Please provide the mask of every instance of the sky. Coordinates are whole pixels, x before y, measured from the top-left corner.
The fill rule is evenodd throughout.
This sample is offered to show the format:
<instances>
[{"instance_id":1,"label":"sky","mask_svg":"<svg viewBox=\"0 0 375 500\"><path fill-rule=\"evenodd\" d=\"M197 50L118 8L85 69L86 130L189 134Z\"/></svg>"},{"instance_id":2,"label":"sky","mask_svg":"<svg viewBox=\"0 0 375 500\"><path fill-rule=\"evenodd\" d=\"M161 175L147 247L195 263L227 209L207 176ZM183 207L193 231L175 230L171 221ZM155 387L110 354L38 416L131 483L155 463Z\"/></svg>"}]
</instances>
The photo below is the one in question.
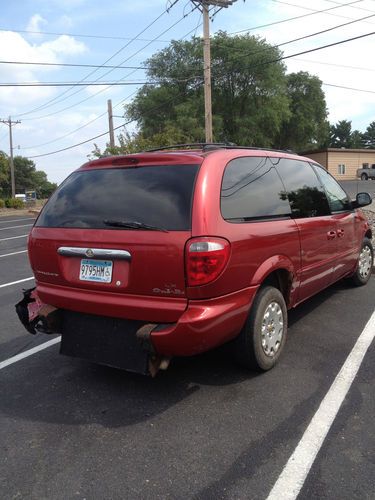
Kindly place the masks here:
<instances>
[{"instance_id":1,"label":"sky","mask_svg":"<svg viewBox=\"0 0 375 500\"><path fill-rule=\"evenodd\" d=\"M33 159L38 170L45 171L50 181L59 183L69 174L85 162L96 144L102 149L109 140L108 135L96 139L92 138L108 131L107 100L112 99L115 128L123 124L124 105L130 103L141 83L146 81L144 69L138 69L151 56L168 45L171 40L188 39L193 35L202 36L202 18L199 11L190 0L105 0L19 0L13 3L2 0L0 22L0 84L45 83L98 83L90 86L0 86L0 119L20 121L12 126L14 153ZM228 33L246 32L263 38L272 45L284 44L280 48L285 56L375 32L375 0L289 0L237 0L232 6L217 13L210 24L211 34L223 29ZM370 35L331 47L286 59L287 72L306 71L322 79L331 124L344 119L352 121L352 128L363 132L375 118L375 100L374 73L375 33ZM0 122L0 149L9 155L9 127ZM284 42L329 29L324 33L288 44ZM73 67L64 65L110 65L116 68ZM127 131L133 132L135 124L128 124ZM105 85L120 81L127 85ZM70 147L85 141L89 141L77 147ZM23 62L44 64L13 64Z\"/></svg>"}]
</instances>

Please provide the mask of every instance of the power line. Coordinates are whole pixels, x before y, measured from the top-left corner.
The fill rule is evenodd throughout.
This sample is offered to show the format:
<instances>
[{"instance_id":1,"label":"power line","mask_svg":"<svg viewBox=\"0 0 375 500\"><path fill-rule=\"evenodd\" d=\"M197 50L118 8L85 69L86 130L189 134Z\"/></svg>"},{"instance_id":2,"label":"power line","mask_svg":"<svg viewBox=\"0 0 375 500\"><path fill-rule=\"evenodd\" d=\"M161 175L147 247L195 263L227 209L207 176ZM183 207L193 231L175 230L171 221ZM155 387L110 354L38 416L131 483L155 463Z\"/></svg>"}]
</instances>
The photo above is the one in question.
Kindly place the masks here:
<instances>
[{"instance_id":1,"label":"power line","mask_svg":"<svg viewBox=\"0 0 375 500\"><path fill-rule=\"evenodd\" d=\"M28 120L43 119L49 117L67 110L72 108L89 100L101 93L108 90L109 86L105 88L88 97L84 99L68 106L59 110L52 112L48 114L36 117L30 118L26 118L23 120ZM161 36L165 33L170 30L179 23L183 20L197 8L195 7L189 11L188 14L184 14L181 18L168 28L157 36ZM125 62L151 44L149 43L130 56L124 61L123 60L121 64ZM122 81L126 78L132 75L136 71L134 70L126 75L118 81ZM71 97L82 90L84 90L81 88L73 94L65 98L60 101L61 102L69 97ZM195 31L195 27L187 33L183 38L184 38L194 31ZM112 70L102 75L101 79L112 71ZM100 85L104 85L101 82Z\"/></svg>"},{"instance_id":2,"label":"power line","mask_svg":"<svg viewBox=\"0 0 375 500\"><path fill-rule=\"evenodd\" d=\"M281 57L277 59L268 61L260 65L270 64L299 55L320 50L333 46L370 36L375 34L375 32L369 33L346 39L341 41L307 50L299 53ZM107 131L103 133L89 139L65 148L47 153L42 154L29 157L30 158L35 158L52 155L61 152L71 149L92 141L105 135L109 133ZM375 91L369 91L347 87L330 84L326 84L324 85L335 87L342 88L350 90L356 90L362 92L375 93ZM124 124L117 127L113 130L116 130L137 120L135 119L129 121ZM166 104L164 102L163 105L158 107L158 108L162 107ZM149 111L152 112L156 110L154 109Z\"/></svg>"},{"instance_id":3,"label":"power line","mask_svg":"<svg viewBox=\"0 0 375 500\"><path fill-rule=\"evenodd\" d=\"M32 159L41 157L48 156L69 150L82 145L93 141L108 134L108 130L104 132L88 139L67 147L57 150L50 152L37 155L29 156L28 158ZM166 102L171 102L176 101L177 97L172 97L174 98L167 99L167 101L149 110L148 113L153 113L158 110L165 107ZM137 119L132 119L114 128L114 132L115 131L138 120Z\"/></svg>"},{"instance_id":4,"label":"power line","mask_svg":"<svg viewBox=\"0 0 375 500\"><path fill-rule=\"evenodd\" d=\"M144 66L125 66L103 65L80 64L62 63L35 62L17 61L6 61L0 60L0 64L28 65L51 66L74 67L110 68L113 69L126 69L147 70L148 68ZM336 29L356 23L370 18L375 17L375 13L370 15L344 23L307 35L293 39L288 41L273 45L269 48L274 48L282 46L335 30ZM40 86L45 86L50 82L35 82L35 85L28 84L27 83L18 83L0 84L0 86L37 86L36 83L40 83ZM56 86L68 85L75 86L87 84L89 86L95 84L91 82L80 83L72 82L56 82ZM244 54L245 56L270 49L267 47L258 51L254 51ZM97 85L116 85L116 83L104 83L104 82ZM195 33L200 24L200 18L198 24L194 30ZM52 86L55 84L51 83L49 84ZM361 9L365 11L369 9ZM240 51L240 49L236 49L232 47L236 50Z\"/></svg>"},{"instance_id":5,"label":"power line","mask_svg":"<svg viewBox=\"0 0 375 500\"><path fill-rule=\"evenodd\" d=\"M75 133L96 121L106 115L108 114L105 111L104 113L74 130L60 137L42 144L37 145L33 146L29 146L20 148L22 150L39 148L45 146L63 139ZM133 96L138 91L136 90L123 99L112 107L115 108L122 104L127 100ZM186 37L200 26L201 20L201 13L199 16L197 27L187 33L182 39Z\"/></svg>"},{"instance_id":6,"label":"power line","mask_svg":"<svg viewBox=\"0 0 375 500\"><path fill-rule=\"evenodd\" d=\"M25 146L18 149L25 150L34 149L46 146L53 143L63 139L77 132L90 125L94 122L103 117L107 115L107 111L106 111L95 118L75 129L64 135L57 138L44 143L32 146ZM136 94L137 90L136 90L120 101L113 106L113 110L119 106L132 97Z\"/></svg>"},{"instance_id":7,"label":"power line","mask_svg":"<svg viewBox=\"0 0 375 500\"><path fill-rule=\"evenodd\" d=\"M278 3L285 5L310 11L313 13L317 12L321 12L315 9L291 3L281 0L272 0L273 2ZM337 4L337 8L346 7L352 7L352 4L359 3L363 2L363 0L359 0L345 4L338 4L335 2ZM326 12L330 15L332 15L346 19L353 19L349 17L344 15L338 14L333 14L329 12ZM371 24L375 24L373 23L368 23ZM372 12L374 11L369 11Z\"/></svg>"},{"instance_id":8,"label":"power line","mask_svg":"<svg viewBox=\"0 0 375 500\"><path fill-rule=\"evenodd\" d=\"M344 86L335 84L331 84L322 82L322 85L326 86L331 87L349 90L353 91L366 93L375 94L375 91L368 90L355 88L351 87Z\"/></svg>"},{"instance_id":9,"label":"power line","mask_svg":"<svg viewBox=\"0 0 375 500\"><path fill-rule=\"evenodd\" d=\"M336 25L326 29L306 35L284 42L277 44L268 46L254 51L246 52L238 57L245 57L256 54L261 53L274 48L278 48L282 46L290 44L295 42L300 41L316 36L347 26L375 16L375 12L374 14L357 19L346 22L339 25ZM243 49L232 47L239 52L244 52Z\"/></svg>"},{"instance_id":10,"label":"power line","mask_svg":"<svg viewBox=\"0 0 375 500\"><path fill-rule=\"evenodd\" d=\"M0 60L0 64L24 65L51 66L65 67L94 68L100 68L123 69L139 69L144 70L148 68L141 66L126 66L104 65L83 64L71 63L60 63L40 62L14 61Z\"/></svg>"},{"instance_id":11,"label":"power line","mask_svg":"<svg viewBox=\"0 0 375 500\"><path fill-rule=\"evenodd\" d=\"M330 14L330 11L356 3L363 1L364 0L356 0L345 4L341 4L337 6L328 8L320 10L316 10L307 14L304 14L276 21L237 31L228 34L232 35L253 31L256 29L264 28L291 21L305 18L311 16L323 13L327 13ZM337 17L343 17L348 18L346 17L335 14L331 14ZM274 0L272 1L278 1ZM303 8L305 7L300 7ZM308 9L311 10L313 9Z\"/></svg>"},{"instance_id":12,"label":"power line","mask_svg":"<svg viewBox=\"0 0 375 500\"><path fill-rule=\"evenodd\" d=\"M50 35L53 36L68 36L78 38L104 39L115 40L134 40L145 42L152 41L149 39L141 38L137 37L133 38L127 37L114 36L98 35L83 34L73 33L66 33L52 32L38 31L24 30L0 28L0 31L5 32L12 32L26 34ZM168 43L172 40L157 40L155 41L166 43Z\"/></svg>"},{"instance_id":13,"label":"power line","mask_svg":"<svg viewBox=\"0 0 375 500\"><path fill-rule=\"evenodd\" d=\"M117 86L140 85L154 85L160 82L136 81L138 80L132 81L102 82L63 82L37 82L15 83L0 83L0 87L15 87L13 88L22 87L57 87L70 86L74 87L87 86ZM178 81L185 81L189 79L181 79L183 80L175 80ZM191 77L190 79L196 77Z\"/></svg>"},{"instance_id":14,"label":"power line","mask_svg":"<svg viewBox=\"0 0 375 500\"><path fill-rule=\"evenodd\" d=\"M109 88L109 86L96 93L82 100L70 105L66 107L43 116L28 118L24 119L27 120L42 119L70 109L90 99L103 92ZM169 31L183 20L191 13L197 8L195 6L188 14L184 14L181 18L158 35L155 39L161 36ZM122 64L130 59L143 50L152 43L150 42L137 51L121 62L120 64ZM75 92L64 98L59 100L58 102L61 102L84 90L85 86L82 87ZM132 75L136 70L133 70L118 81L121 81L128 77ZM114 70L109 70L96 80L97 81L104 77ZM84 80L82 80L78 83L80 83ZM66 92L70 90L69 88ZM60 95L61 97L64 93ZM177 0L175 0L175 4ZM100 84L103 85L103 83Z\"/></svg>"},{"instance_id":15,"label":"power line","mask_svg":"<svg viewBox=\"0 0 375 500\"><path fill-rule=\"evenodd\" d=\"M354 6L349 6L349 8L370 12L375 13L375 11L362 7ZM324 0L325 2L338 5L342 5L341 3L333 0Z\"/></svg>"},{"instance_id":16,"label":"power line","mask_svg":"<svg viewBox=\"0 0 375 500\"><path fill-rule=\"evenodd\" d=\"M165 14L170 10L166 9L150 23L134 37L128 42L119 49L110 57L104 61L103 65L105 65L117 55L127 47L138 37L142 34L154 24ZM17 115L20 116L24 116L28 114L32 113L38 110L45 109L49 105L57 100L68 92L69 92L69 88L63 92L63 93L48 101L44 104L27 112ZM81 78L80 83L84 81L96 72L100 68L96 68L82 79ZM178 0L175 0L172 6L176 4ZM62 101L57 101L60 102Z\"/></svg>"},{"instance_id":17,"label":"power line","mask_svg":"<svg viewBox=\"0 0 375 500\"><path fill-rule=\"evenodd\" d=\"M299 58L295 58L295 60L311 64L316 64L342 68L351 69L370 72L374 72L375 68L368 68L356 66L339 64L320 61L316 61L303 59Z\"/></svg>"}]
</instances>

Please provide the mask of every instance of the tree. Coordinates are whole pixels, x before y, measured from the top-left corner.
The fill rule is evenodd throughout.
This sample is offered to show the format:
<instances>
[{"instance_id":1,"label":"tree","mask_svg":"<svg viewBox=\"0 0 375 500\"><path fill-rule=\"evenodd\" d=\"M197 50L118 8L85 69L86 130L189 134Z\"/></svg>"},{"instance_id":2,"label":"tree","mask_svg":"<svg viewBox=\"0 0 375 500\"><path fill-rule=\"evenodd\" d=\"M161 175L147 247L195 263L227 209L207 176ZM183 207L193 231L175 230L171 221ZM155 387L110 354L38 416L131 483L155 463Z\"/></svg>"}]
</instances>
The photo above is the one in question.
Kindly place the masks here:
<instances>
[{"instance_id":1,"label":"tree","mask_svg":"<svg viewBox=\"0 0 375 500\"><path fill-rule=\"evenodd\" d=\"M374 149L375 147L375 121L374 121L370 123L365 132L363 135L363 142L365 147L368 148Z\"/></svg>"},{"instance_id":2,"label":"tree","mask_svg":"<svg viewBox=\"0 0 375 500\"><path fill-rule=\"evenodd\" d=\"M279 147L300 151L312 148L321 145L324 140L327 133L326 116L327 118L327 109L321 80L317 77L303 71L296 73L292 73L287 76L287 93L289 100L290 116L283 122L280 135L279 143Z\"/></svg>"},{"instance_id":3,"label":"tree","mask_svg":"<svg viewBox=\"0 0 375 500\"><path fill-rule=\"evenodd\" d=\"M57 188L57 184L49 182L45 172L36 170L36 167L34 162L24 157L16 156L14 159L15 181L16 192L23 193L27 190L36 190L37 198L47 198ZM10 174L9 157L4 152L0 151L0 197L5 198L11 196Z\"/></svg>"},{"instance_id":4,"label":"tree","mask_svg":"<svg viewBox=\"0 0 375 500\"><path fill-rule=\"evenodd\" d=\"M364 148L365 144L364 134L362 133L358 130L354 130L351 135L350 142L350 147L356 149ZM374 142L374 146L375 148L375 144Z\"/></svg>"},{"instance_id":5,"label":"tree","mask_svg":"<svg viewBox=\"0 0 375 500\"><path fill-rule=\"evenodd\" d=\"M287 82L284 64L276 61L282 56L278 49L269 45L262 39L248 35L230 37L225 32L220 32L211 39L212 89L214 141L231 141L243 145L272 146L277 141L282 123L289 118L289 104L286 89ZM146 63L149 80L157 82L154 86L146 85L139 90L134 100L126 109L127 117L137 122L141 136L148 140L159 134L169 135L172 130L181 142L204 142L204 108L202 74L203 63L202 40L196 37L188 41L172 41L171 45L152 56Z\"/></svg>"},{"instance_id":6,"label":"tree","mask_svg":"<svg viewBox=\"0 0 375 500\"><path fill-rule=\"evenodd\" d=\"M9 161L7 156L4 152L0 151L0 197L5 198L9 196L10 184L10 174Z\"/></svg>"},{"instance_id":7,"label":"tree","mask_svg":"<svg viewBox=\"0 0 375 500\"><path fill-rule=\"evenodd\" d=\"M336 148L351 148L351 133L352 135L351 126L351 121L345 120L341 120L335 125L331 125L330 130L330 142L329 146Z\"/></svg>"}]
</instances>

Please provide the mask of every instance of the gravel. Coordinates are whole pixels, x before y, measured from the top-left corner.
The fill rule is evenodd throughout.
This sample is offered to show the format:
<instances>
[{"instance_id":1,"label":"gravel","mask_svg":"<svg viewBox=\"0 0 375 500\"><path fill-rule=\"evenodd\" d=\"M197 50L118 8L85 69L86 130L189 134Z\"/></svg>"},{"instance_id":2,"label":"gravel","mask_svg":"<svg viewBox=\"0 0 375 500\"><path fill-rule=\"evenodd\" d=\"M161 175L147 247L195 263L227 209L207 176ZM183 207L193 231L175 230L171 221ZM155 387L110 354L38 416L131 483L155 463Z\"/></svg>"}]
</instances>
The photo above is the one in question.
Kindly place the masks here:
<instances>
[{"instance_id":1,"label":"gravel","mask_svg":"<svg viewBox=\"0 0 375 500\"><path fill-rule=\"evenodd\" d=\"M373 236L372 239L372 241L375 247L375 211L363 209L363 212L367 218L371 227Z\"/></svg>"}]
</instances>

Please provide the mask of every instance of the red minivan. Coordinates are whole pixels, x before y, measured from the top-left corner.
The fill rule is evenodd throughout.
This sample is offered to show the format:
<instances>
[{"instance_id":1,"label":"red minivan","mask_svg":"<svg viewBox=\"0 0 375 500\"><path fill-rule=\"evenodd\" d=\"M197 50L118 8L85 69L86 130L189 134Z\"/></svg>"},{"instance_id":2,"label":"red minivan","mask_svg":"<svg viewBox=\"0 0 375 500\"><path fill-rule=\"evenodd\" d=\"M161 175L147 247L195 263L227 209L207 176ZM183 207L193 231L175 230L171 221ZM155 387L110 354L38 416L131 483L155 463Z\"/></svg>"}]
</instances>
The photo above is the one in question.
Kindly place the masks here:
<instances>
[{"instance_id":1,"label":"red minivan","mask_svg":"<svg viewBox=\"0 0 375 500\"><path fill-rule=\"evenodd\" d=\"M252 369L268 370L274 366L284 347L287 333L287 311L338 280L349 277L355 285L365 285L370 278L373 262L372 234L368 222L359 208L372 202L368 193L360 193L353 201L325 169L310 159L280 151L235 147L207 145L195 149L165 150L104 158L86 163L63 182L42 210L30 234L28 244L30 262L35 276L36 288L26 291L16 310L29 332L61 333L61 353L137 372L155 374L159 368L166 368L172 356L188 356L203 352L230 341L239 362Z\"/></svg>"}]
</instances>

